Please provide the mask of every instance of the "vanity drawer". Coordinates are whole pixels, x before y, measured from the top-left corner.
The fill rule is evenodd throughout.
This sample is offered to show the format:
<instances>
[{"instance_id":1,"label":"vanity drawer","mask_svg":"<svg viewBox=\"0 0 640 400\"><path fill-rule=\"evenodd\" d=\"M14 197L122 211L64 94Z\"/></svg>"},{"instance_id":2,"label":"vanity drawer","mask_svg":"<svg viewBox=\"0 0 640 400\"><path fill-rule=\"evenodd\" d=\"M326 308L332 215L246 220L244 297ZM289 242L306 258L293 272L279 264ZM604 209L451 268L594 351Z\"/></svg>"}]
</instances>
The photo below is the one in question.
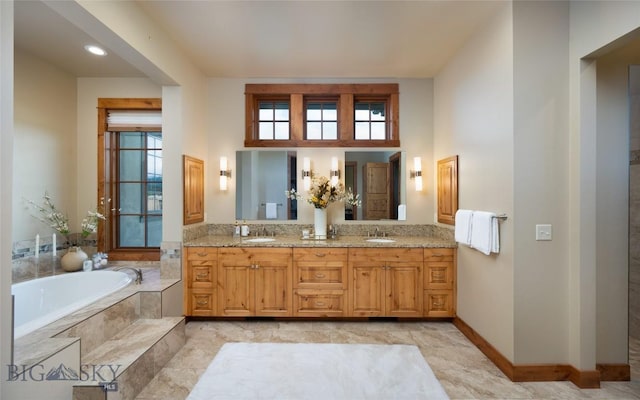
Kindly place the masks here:
<instances>
[{"instance_id":1,"label":"vanity drawer","mask_svg":"<svg viewBox=\"0 0 640 400\"><path fill-rule=\"evenodd\" d=\"M425 289L442 289L449 290L453 289L453 262L425 262L424 285Z\"/></svg>"},{"instance_id":2,"label":"vanity drawer","mask_svg":"<svg viewBox=\"0 0 640 400\"><path fill-rule=\"evenodd\" d=\"M424 261L428 262L432 261L436 261L445 262L443 261L453 262L454 258L454 253L455 249L451 248L428 248L424 250Z\"/></svg>"},{"instance_id":3,"label":"vanity drawer","mask_svg":"<svg viewBox=\"0 0 640 400\"><path fill-rule=\"evenodd\" d=\"M347 262L348 249L344 248L293 248L293 258L294 262L299 261L316 261L321 262L330 260L335 261L337 260Z\"/></svg>"},{"instance_id":4,"label":"vanity drawer","mask_svg":"<svg viewBox=\"0 0 640 400\"><path fill-rule=\"evenodd\" d=\"M427 317L451 317L455 316L454 307L454 299L452 290L424 290L424 315Z\"/></svg>"},{"instance_id":5,"label":"vanity drawer","mask_svg":"<svg viewBox=\"0 0 640 400\"><path fill-rule=\"evenodd\" d=\"M210 291L200 291L194 290L190 292L189 303L190 316L216 316L216 306L215 301L216 297L214 293Z\"/></svg>"},{"instance_id":6,"label":"vanity drawer","mask_svg":"<svg viewBox=\"0 0 640 400\"><path fill-rule=\"evenodd\" d=\"M218 249L215 247L186 247L187 260L213 260L217 259Z\"/></svg>"},{"instance_id":7,"label":"vanity drawer","mask_svg":"<svg viewBox=\"0 0 640 400\"><path fill-rule=\"evenodd\" d=\"M331 316L333 317L345 315L345 295L343 290L311 290L299 289L294 291L294 316L325 317Z\"/></svg>"},{"instance_id":8,"label":"vanity drawer","mask_svg":"<svg viewBox=\"0 0 640 400\"><path fill-rule=\"evenodd\" d=\"M349 248L349 262L366 262L376 264L383 264L386 262L423 262L423 250L416 248Z\"/></svg>"},{"instance_id":9,"label":"vanity drawer","mask_svg":"<svg viewBox=\"0 0 640 400\"><path fill-rule=\"evenodd\" d=\"M213 261L190 261L188 267L188 282L190 288L214 288L216 279L215 274L217 266L217 262Z\"/></svg>"}]
</instances>

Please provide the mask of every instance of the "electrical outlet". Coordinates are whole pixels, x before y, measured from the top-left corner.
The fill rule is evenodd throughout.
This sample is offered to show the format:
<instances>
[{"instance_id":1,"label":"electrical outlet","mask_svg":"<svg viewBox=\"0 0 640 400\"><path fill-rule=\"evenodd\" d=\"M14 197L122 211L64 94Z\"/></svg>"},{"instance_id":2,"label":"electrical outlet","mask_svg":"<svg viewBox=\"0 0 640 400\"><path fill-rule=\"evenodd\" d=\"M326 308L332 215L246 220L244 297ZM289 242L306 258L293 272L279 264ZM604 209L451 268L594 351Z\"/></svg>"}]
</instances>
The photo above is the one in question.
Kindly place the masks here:
<instances>
[{"instance_id":1,"label":"electrical outlet","mask_svg":"<svg viewBox=\"0 0 640 400\"><path fill-rule=\"evenodd\" d=\"M539 241L548 241L552 240L552 225L550 224L537 224L536 227L536 240Z\"/></svg>"}]
</instances>

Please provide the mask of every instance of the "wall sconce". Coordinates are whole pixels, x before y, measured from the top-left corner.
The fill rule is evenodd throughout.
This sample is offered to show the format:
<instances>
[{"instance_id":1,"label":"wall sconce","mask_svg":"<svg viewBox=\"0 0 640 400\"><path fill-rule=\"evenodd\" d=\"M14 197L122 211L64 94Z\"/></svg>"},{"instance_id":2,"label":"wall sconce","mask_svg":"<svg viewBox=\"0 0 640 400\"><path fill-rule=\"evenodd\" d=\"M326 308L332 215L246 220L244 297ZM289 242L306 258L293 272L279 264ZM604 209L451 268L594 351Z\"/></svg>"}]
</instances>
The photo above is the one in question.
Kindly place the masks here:
<instances>
[{"instance_id":1,"label":"wall sconce","mask_svg":"<svg viewBox=\"0 0 640 400\"><path fill-rule=\"evenodd\" d=\"M311 169L310 158L304 156L303 161L303 167L302 172L303 186L306 191L310 190L311 184Z\"/></svg>"},{"instance_id":2,"label":"wall sconce","mask_svg":"<svg viewBox=\"0 0 640 400\"><path fill-rule=\"evenodd\" d=\"M415 190L418 191L422 191L423 187L422 175L421 158L422 157L414 157L414 169L411 173L411 178L415 178Z\"/></svg>"},{"instance_id":3,"label":"wall sconce","mask_svg":"<svg viewBox=\"0 0 640 400\"><path fill-rule=\"evenodd\" d=\"M225 191L228 189L227 182L228 184L228 180L231 176L231 172L228 169L227 157L221 157L220 160L220 179L219 177L220 190Z\"/></svg>"},{"instance_id":4,"label":"wall sconce","mask_svg":"<svg viewBox=\"0 0 640 400\"><path fill-rule=\"evenodd\" d=\"M338 184L340 176L339 166L338 159L337 157L332 157L331 161L330 178L330 182L331 186L335 187Z\"/></svg>"}]
</instances>

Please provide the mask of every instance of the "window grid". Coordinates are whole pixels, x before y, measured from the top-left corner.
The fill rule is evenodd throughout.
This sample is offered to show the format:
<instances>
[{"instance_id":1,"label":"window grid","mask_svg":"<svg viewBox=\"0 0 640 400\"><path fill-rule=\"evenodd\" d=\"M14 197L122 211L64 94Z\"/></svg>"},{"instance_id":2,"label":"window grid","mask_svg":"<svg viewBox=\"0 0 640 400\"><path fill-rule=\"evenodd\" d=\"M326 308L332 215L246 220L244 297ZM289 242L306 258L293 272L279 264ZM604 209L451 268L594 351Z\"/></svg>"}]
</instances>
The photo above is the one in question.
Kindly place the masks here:
<instances>
[{"instance_id":1,"label":"window grid","mask_svg":"<svg viewBox=\"0 0 640 400\"><path fill-rule=\"evenodd\" d=\"M306 120L305 129L305 140L338 140L338 102L335 100L310 100L306 102L305 111Z\"/></svg>"},{"instance_id":2,"label":"window grid","mask_svg":"<svg viewBox=\"0 0 640 400\"><path fill-rule=\"evenodd\" d=\"M387 137L386 102L379 100L356 101L354 105L354 136L355 140L385 140Z\"/></svg>"},{"instance_id":3,"label":"window grid","mask_svg":"<svg viewBox=\"0 0 640 400\"><path fill-rule=\"evenodd\" d=\"M262 100L258 102L258 138L261 140L290 140L290 106L288 101L280 100Z\"/></svg>"}]
</instances>

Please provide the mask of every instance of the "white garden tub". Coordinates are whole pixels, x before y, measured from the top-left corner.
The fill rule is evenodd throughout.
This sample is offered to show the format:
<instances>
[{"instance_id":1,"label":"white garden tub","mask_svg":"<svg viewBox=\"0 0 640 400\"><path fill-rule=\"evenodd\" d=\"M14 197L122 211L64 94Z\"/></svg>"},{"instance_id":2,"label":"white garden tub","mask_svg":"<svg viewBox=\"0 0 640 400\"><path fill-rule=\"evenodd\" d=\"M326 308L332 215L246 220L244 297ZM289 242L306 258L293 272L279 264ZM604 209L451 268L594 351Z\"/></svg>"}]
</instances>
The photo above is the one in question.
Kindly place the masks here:
<instances>
[{"instance_id":1,"label":"white garden tub","mask_svg":"<svg viewBox=\"0 0 640 400\"><path fill-rule=\"evenodd\" d=\"M31 280L12 285L12 293L15 297L14 308L14 335L16 339L82 308L87 305L126 286L133 280L127 273L116 271L92 271L88 272L69 273Z\"/></svg>"}]
</instances>

